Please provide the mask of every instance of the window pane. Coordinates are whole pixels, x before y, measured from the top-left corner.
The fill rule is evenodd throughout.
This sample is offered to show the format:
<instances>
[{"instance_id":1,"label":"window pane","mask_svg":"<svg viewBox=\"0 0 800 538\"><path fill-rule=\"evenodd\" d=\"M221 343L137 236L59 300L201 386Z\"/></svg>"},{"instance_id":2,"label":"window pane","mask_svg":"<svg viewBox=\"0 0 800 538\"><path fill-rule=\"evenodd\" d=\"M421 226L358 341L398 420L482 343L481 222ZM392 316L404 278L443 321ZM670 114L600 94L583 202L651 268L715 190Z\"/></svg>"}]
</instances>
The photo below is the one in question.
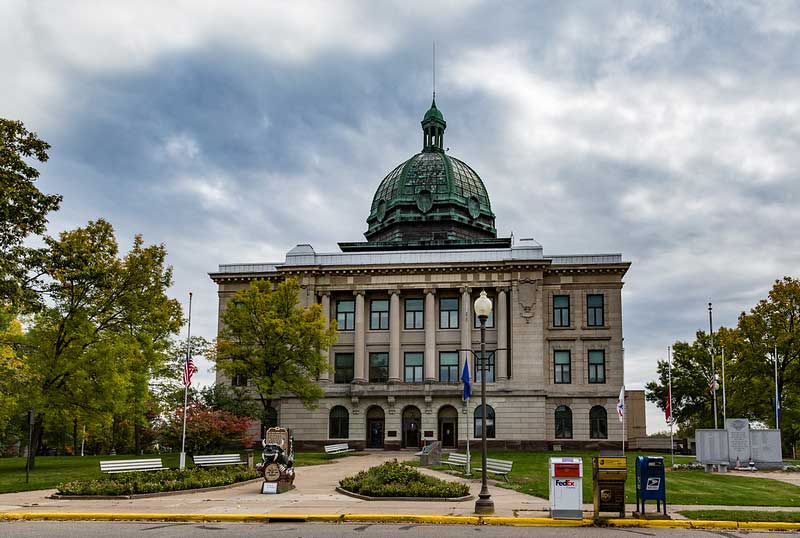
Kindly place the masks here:
<instances>
[{"instance_id":1,"label":"window pane","mask_svg":"<svg viewBox=\"0 0 800 538\"><path fill-rule=\"evenodd\" d=\"M565 295L555 295L554 298L554 306L557 308L569 308L569 296Z\"/></svg>"},{"instance_id":2,"label":"window pane","mask_svg":"<svg viewBox=\"0 0 800 538\"><path fill-rule=\"evenodd\" d=\"M587 296L588 307L603 307L603 295L597 294L593 294Z\"/></svg>"},{"instance_id":3,"label":"window pane","mask_svg":"<svg viewBox=\"0 0 800 538\"><path fill-rule=\"evenodd\" d=\"M388 381L388 353L370 353L370 367L369 378L370 382L374 382L379 383Z\"/></svg>"},{"instance_id":4,"label":"window pane","mask_svg":"<svg viewBox=\"0 0 800 538\"><path fill-rule=\"evenodd\" d=\"M570 351L555 351L555 364L570 364Z\"/></svg>"},{"instance_id":5,"label":"window pane","mask_svg":"<svg viewBox=\"0 0 800 538\"><path fill-rule=\"evenodd\" d=\"M458 299L446 298L441 299L440 308L442 310L458 310Z\"/></svg>"},{"instance_id":6,"label":"window pane","mask_svg":"<svg viewBox=\"0 0 800 538\"><path fill-rule=\"evenodd\" d=\"M355 302L351 300L344 300L342 301L337 301L337 313L346 312L355 312Z\"/></svg>"},{"instance_id":7,"label":"window pane","mask_svg":"<svg viewBox=\"0 0 800 538\"><path fill-rule=\"evenodd\" d=\"M335 365L334 380L335 383L348 383L352 382L354 375L353 366L354 358L353 354L347 353L337 353L334 358L334 367Z\"/></svg>"},{"instance_id":8,"label":"window pane","mask_svg":"<svg viewBox=\"0 0 800 538\"><path fill-rule=\"evenodd\" d=\"M440 355L440 364L445 365L458 365L458 352L441 352Z\"/></svg>"},{"instance_id":9,"label":"window pane","mask_svg":"<svg viewBox=\"0 0 800 538\"><path fill-rule=\"evenodd\" d=\"M405 353L405 362L407 366L422 366L423 362L423 353Z\"/></svg>"},{"instance_id":10,"label":"window pane","mask_svg":"<svg viewBox=\"0 0 800 538\"><path fill-rule=\"evenodd\" d=\"M423 299L407 299L405 303L406 305L406 311L423 311Z\"/></svg>"},{"instance_id":11,"label":"window pane","mask_svg":"<svg viewBox=\"0 0 800 538\"><path fill-rule=\"evenodd\" d=\"M371 302L372 312L388 312L389 308L389 300L372 300Z\"/></svg>"}]
</instances>

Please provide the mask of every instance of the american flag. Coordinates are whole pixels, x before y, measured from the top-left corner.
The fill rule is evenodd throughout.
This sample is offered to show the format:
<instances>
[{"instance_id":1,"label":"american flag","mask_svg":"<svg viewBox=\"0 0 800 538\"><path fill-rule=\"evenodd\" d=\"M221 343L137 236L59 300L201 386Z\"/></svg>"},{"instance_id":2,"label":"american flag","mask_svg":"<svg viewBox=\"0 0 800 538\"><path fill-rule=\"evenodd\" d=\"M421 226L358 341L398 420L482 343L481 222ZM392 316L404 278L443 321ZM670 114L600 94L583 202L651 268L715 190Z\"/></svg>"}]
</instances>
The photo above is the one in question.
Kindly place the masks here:
<instances>
[{"instance_id":1,"label":"american flag","mask_svg":"<svg viewBox=\"0 0 800 538\"><path fill-rule=\"evenodd\" d=\"M192 360L191 356L188 356L184 366L183 374L182 378L183 384L187 387L191 385L191 379L194 373L196 373L198 369L194 364Z\"/></svg>"}]
</instances>

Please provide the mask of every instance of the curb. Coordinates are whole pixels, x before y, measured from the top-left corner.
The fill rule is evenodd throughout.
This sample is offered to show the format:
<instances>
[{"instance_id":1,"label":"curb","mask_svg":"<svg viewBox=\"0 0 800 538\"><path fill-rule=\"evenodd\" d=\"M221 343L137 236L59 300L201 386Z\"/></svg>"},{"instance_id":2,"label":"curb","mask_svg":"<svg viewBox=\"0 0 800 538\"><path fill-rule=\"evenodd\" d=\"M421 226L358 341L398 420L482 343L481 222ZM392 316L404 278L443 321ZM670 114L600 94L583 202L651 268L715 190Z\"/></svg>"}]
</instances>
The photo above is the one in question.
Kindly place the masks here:
<instances>
[{"instance_id":1,"label":"curb","mask_svg":"<svg viewBox=\"0 0 800 538\"><path fill-rule=\"evenodd\" d=\"M397 514L236 514L136 513L54 512L2 512L0 516L0 521L46 520L59 521L159 521L182 522L212 521L221 522L277 523L284 522L319 522L342 523L348 522L453 524L472 525L572 527L661 528L702 529L785 530L800 530L800 523L776 522L751 522L692 520L652 520L618 519L601 520L597 525L593 519L557 520L550 518L523 518L492 516L461 516L439 515Z\"/></svg>"}]
</instances>

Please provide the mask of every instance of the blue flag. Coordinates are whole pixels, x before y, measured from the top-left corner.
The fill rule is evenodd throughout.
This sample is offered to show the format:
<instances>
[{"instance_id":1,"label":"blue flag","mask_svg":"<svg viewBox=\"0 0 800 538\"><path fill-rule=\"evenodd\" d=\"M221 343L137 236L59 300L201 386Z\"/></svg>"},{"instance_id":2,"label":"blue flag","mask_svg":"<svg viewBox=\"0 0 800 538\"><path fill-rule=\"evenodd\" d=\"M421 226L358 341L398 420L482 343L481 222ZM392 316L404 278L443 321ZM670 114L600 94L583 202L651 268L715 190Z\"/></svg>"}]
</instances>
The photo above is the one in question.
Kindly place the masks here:
<instances>
[{"instance_id":1,"label":"blue flag","mask_svg":"<svg viewBox=\"0 0 800 538\"><path fill-rule=\"evenodd\" d=\"M463 400L468 400L471 395L471 387L469 365L469 357L468 355L464 362L464 365L461 377L462 382L464 383L463 394Z\"/></svg>"}]
</instances>

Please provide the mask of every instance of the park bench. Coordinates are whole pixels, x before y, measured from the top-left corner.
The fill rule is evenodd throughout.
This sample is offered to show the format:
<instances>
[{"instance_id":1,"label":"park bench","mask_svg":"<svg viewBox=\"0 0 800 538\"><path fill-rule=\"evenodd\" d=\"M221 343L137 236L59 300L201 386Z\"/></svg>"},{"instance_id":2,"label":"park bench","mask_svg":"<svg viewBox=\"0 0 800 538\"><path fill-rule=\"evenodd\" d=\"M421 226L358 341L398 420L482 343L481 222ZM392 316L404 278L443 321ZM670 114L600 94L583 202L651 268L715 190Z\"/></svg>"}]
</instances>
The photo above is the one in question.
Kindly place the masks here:
<instances>
[{"instance_id":1,"label":"park bench","mask_svg":"<svg viewBox=\"0 0 800 538\"><path fill-rule=\"evenodd\" d=\"M507 483L508 481L507 474L511 472L513 464L513 461L495 459L487 458L486 463L486 471L489 473L502 476ZM482 471L482 469L477 469L477 471Z\"/></svg>"},{"instance_id":2,"label":"park bench","mask_svg":"<svg viewBox=\"0 0 800 538\"><path fill-rule=\"evenodd\" d=\"M193 456L193 461L195 466L204 467L218 466L237 465L243 465L248 462L242 460L240 454L220 454L218 455L199 455Z\"/></svg>"},{"instance_id":3,"label":"park bench","mask_svg":"<svg viewBox=\"0 0 800 538\"><path fill-rule=\"evenodd\" d=\"M727 473L729 462L727 461L703 461L704 469L707 474L713 472L713 467L717 466L719 470L719 473Z\"/></svg>"},{"instance_id":4,"label":"park bench","mask_svg":"<svg viewBox=\"0 0 800 538\"><path fill-rule=\"evenodd\" d=\"M128 472L168 470L164 467L160 458L153 458L155 459L123 460L100 461L100 472L105 473L112 474Z\"/></svg>"},{"instance_id":5,"label":"park bench","mask_svg":"<svg viewBox=\"0 0 800 538\"><path fill-rule=\"evenodd\" d=\"M448 458L441 462L447 465L452 469L455 467L459 467L466 470L467 460L466 454L452 453L448 453Z\"/></svg>"},{"instance_id":6,"label":"park bench","mask_svg":"<svg viewBox=\"0 0 800 538\"><path fill-rule=\"evenodd\" d=\"M345 453L350 452L355 450L351 449L347 443L340 443L342 444L327 445L324 447L326 455L333 455Z\"/></svg>"}]
</instances>

